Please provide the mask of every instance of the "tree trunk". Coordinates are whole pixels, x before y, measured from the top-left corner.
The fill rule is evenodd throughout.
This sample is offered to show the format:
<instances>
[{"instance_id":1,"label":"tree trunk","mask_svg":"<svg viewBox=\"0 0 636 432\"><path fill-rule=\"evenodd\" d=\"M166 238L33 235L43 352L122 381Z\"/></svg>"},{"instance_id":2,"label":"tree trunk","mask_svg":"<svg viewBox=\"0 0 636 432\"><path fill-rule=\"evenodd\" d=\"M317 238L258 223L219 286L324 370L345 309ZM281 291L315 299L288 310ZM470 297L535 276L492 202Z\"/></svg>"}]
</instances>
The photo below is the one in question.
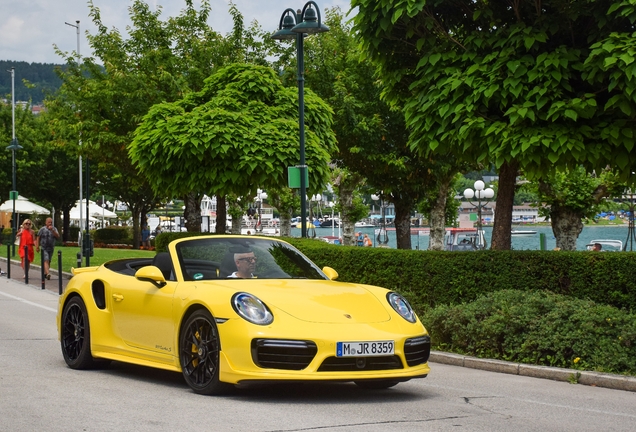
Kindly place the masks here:
<instances>
[{"instance_id":1,"label":"tree trunk","mask_svg":"<svg viewBox=\"0 0 636 432\"><path fill-rule=\"evenodd\" d=\"M291 219L293 214L292 210L283 211L279 208L280 220L280 236L285 237L291 237Z\"/></svg>"},{"instance_id":2,"label":"tree trunk","mask_svg":"<svg viewBox=\"0 0 636 432\"><path fill-rule=\"evenodd\" d=\"M129 207L131 211L132 218L133 224L132 237L133 245L133 249L139 249L140 245L140 223L139 225L140 217L140 211L139 207L135 205L136 206Z\"/></svg>"},{"instance_id":3,"label":"tree trunk","mask_svg":"<svg viewBox=\"0 0 636 432\"><path fill-rule=\"evenodd\" d=\"M576 241L583 229L582 218L580 214L565 207L557 206L553 205L550 211L550 215L552 222L552 229L556 239L556 247L562 250L572 251L576 250Z\"/></svg>"},{"instance_id":4,"label":"tree trunk","mask_svg":"<svg viewBox=\"0 0 636 432\"><path fill-rule=\"evenodd\" d=\"M356 246L355 229L355 222L357 221L351 219L347 210L351 208L353 204L353 189L348 188L341 185L339 192L341 193L339 197L342 217L341 221L342 223L342 232L344 245L352 246Z\"/></svg>"},{"instance_id":5,"label":"tree trunk","mask_svg":"<svg viewBox=\"0 0 636 432\"><path fill-rule=\"evenodd\" d=\"M429 245L428 250L444 250L445 223L446 205L452 177L449 177L440 183L437 198L430 212L430 223Z\"/></svg>"},{"instance_id":6,"label":"tree trunk","mask_svg":"<svg viewBox=\"0 0 636 432\"><path fill-rule=\"evenodd\" d=\"M185 209L184 214L185 222L185 226L188 232L201 232L201 201L203 197L203 194L199 194L195 192L191 192L184 198L185 204Z\"/></svg>"},{"instance_id":7,"label":"tree trunk","mask_svg":"<svg viewBox=\"0 0 636 432\"><path fill-rule=\"evenodd\" d=\"M217 195L217 204L216 221L215 234L225 234L226 232L227 209L226 206L225 196Z\"/></svg>"},{"instance_id":8,"label":"tree trunk","mask_svg":"<svg viewBox=\"0 0 636 432\"><path fill-rule=\"evenodd\" d=\"M232 219L231 230L231 234L241 234L242 218L240 217L234 217L233 215ZM250 234L254 234L252 231Z\"/></svg>"},{"instance_id":9,"label":"tree trunk","mask_svg":"<svg viewBox=\"0 0 636 432\"><path fill-rule=\"evenodd\" d=\"M409 250L412 248L411 243L410 220L410 213L413 202L409 199L403 200L399 199L393 201L396 212L394 222L396 230L396 239L397 249L404 249Z\"/></svg>"},{"instance_id":10,"label":"tree trunk","mask_svg":"<svg viewBox=\"0 0 636 432\"><path fill-rule=\"evenodd\" d=\"M511 250L511 244L512 214L518 165L517 161L503 163L499 170L499 186L496 203L496 209L493 228L491 250Z\"/></svg>"},{"instance_id":11,"label":"tree trunk","mask_svg":"<svg viewBox=\"0 0 636 432\"><path fill-rule=\"evenodd\" d=\"M62 238L63 242L73 241L73 239L70 239L70 209L64 209L63 212L63 217Z\"/></svg>"}]
</instances>

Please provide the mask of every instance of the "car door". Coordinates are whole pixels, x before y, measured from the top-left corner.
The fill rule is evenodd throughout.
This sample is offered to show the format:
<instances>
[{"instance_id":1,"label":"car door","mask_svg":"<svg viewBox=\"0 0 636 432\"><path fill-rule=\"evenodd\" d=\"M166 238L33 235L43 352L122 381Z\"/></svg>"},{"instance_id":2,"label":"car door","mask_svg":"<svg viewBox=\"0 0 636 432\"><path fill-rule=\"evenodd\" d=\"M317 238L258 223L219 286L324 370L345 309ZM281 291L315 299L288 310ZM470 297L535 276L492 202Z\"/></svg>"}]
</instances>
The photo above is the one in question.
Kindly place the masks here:
<instances>
[{"instance_id":1,"label":"car door","mask_svg":"<svg viewBox=\"0 0 636 432\"><path fill-rule=\"evenodd\" d=\"M174 336L175 326L172 316L173 298L178 282L168 280L166 285L160 288L148 281L140 281L133 277L130 281L112 289L111 299L114 327L122 339L128 346L153 352L174 355L176 348L174 344Z\"/></svg>"}]
</instances>

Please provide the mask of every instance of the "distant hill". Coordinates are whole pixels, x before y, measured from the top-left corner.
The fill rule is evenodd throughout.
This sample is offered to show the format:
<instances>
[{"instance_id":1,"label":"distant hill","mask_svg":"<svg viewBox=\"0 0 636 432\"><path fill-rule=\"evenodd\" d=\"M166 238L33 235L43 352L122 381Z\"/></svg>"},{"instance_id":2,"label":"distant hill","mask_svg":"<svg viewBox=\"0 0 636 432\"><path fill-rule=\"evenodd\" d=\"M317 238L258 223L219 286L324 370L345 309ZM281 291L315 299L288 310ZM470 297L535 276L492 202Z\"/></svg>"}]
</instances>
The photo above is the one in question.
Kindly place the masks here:
<instances>
[{"instance_id":1,"label":"distant hill","mask_svg":"<svg viewBox=\"0 0 636 432\"><path fill-rule=\"evenodd\" d=\"M62 65L44 63L31 63L15 61L0 60L0 99L4 98L11 99L11 74L7 71L14 67L15 69L15 101L32 101L33 106L39 104L44 100L46 95L54 92L61 86L62 82L57 76L53 70L57 67L65 67ZM25 79L35 86L34 88L27 88L21 80Z\"/></svg>"}]
</instances>

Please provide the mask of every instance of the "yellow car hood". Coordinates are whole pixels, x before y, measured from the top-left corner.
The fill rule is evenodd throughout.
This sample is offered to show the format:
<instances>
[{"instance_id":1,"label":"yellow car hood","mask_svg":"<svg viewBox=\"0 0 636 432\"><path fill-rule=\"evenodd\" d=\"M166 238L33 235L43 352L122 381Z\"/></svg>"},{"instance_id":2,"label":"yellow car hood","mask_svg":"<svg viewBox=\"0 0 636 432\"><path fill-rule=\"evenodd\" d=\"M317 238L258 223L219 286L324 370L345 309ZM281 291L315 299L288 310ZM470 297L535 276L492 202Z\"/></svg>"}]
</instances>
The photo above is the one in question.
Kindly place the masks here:
<instances>
[{"instance_id":1,"label":"yellow car hood","mask_svg":"<svg viewBox=\"0 0 636 432\"><path fill-rule=\"evenodd\" d=\"M308 322L331 324L374 323L390 321L390 316L387 310L390 306L384 299L380 300L370 292L369 287L362 285L319 280L296 279L290 280L258 280L249 280L234 281L222 283L227 288L234 288L236 292L243 291L255 295L271 308L280 310L300 320Z\"/></svg>"}]
</instances>

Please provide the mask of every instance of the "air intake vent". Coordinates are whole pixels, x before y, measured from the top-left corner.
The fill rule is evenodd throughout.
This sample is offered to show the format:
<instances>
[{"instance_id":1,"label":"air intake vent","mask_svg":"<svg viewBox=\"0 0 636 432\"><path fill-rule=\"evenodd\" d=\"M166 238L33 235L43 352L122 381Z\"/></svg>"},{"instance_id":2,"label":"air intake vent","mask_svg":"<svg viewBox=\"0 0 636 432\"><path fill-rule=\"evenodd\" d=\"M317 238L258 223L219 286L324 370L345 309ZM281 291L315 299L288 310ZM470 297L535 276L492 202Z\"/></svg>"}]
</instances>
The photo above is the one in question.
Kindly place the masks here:
<instances>
[{"instance_id":1,"label":"air intake vent","mask_svg":"<svg viewBox=\"0 0 636 432\"><path fill-rule=\"evenodd\" d=\"M317 352L317 347L315 343L311 341L289 340L265 339L254 339L251 345L252 357L255 364L262 368L267 368L289 370L300 370L304 369L310 364Z\"/></svg>"},{"instance_id":2,"label":"air intake vent","mask_svg":"<svg viewBox=\"0 0 636 432\"><path fill-rule=\"evenodd\" d=\"M410 367L425 363L428 361L430 354L430 336L422 336L415 338L407 339L404 346L404 351L407 363Z\"/></svg>"},{"instance_id":3,"label":"air intake vent","mask_svg":"<svg viewBox=\"0 0 636 432\"><path fill-rule=\"evenodd\" d=\"M342 358L336 357L330 357L326 359L318 369L319 372L361 371L387 370L398 369L402 369L403 367L399 357L397 356L374 356L372 357L346 357Z\"/></svg>"}]
</instances>

